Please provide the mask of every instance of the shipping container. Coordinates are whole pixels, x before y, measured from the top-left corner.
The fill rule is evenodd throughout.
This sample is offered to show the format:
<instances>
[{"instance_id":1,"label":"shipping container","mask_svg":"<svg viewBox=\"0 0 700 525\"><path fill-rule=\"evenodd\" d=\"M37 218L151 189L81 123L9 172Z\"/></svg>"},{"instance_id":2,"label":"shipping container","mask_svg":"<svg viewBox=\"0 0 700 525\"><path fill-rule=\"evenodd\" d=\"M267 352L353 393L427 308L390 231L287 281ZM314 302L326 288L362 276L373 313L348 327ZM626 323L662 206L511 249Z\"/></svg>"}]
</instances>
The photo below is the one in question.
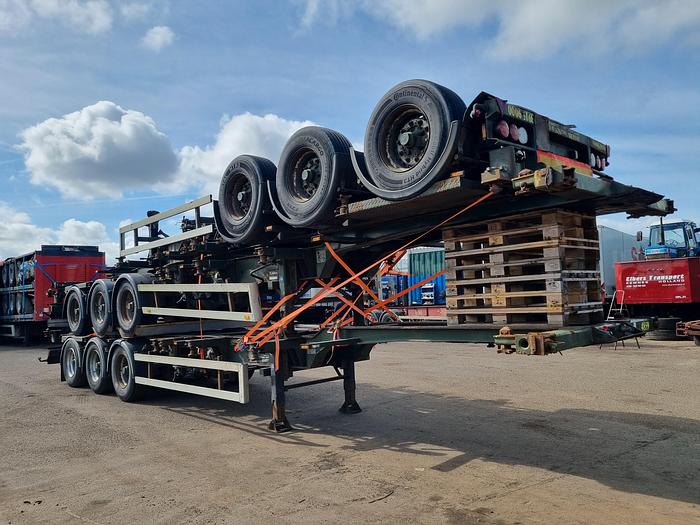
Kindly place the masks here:
<instances>
[{"instance_id":1,"label":"shipping container","mask_svg":"<svg viewBox=\"0 0 700 525\"><path fill-rule=\"evenodd\" d=\"M606 226L598 225L598 231L600 246L600 264L601 286L604 291L607 298L611 298L614 293L616 287L615 264L619 262L636 261L644 260L644 249L647 243L646 239L637 242L636 236Z\"/></svg>"},{"instance_id":2,"label":"shipping container","mask_svg":"<svg viewBox=\"0 0 700 525\"><path fill-rule=\"evenodd\" d=\"M410 250L408 254L408 287L409 287L438 272L445 268L445 261L444 248L440 247L422 247ZM434 285L432 290L426 290L424 294L421 286L411 291L408 295L408 305L422 305L426 304L445 305L445 299L446 281L444 274L431 281ZM433 300L423 300L429 297L429 293L432 293Z\"/></svg>"}]
</instances>

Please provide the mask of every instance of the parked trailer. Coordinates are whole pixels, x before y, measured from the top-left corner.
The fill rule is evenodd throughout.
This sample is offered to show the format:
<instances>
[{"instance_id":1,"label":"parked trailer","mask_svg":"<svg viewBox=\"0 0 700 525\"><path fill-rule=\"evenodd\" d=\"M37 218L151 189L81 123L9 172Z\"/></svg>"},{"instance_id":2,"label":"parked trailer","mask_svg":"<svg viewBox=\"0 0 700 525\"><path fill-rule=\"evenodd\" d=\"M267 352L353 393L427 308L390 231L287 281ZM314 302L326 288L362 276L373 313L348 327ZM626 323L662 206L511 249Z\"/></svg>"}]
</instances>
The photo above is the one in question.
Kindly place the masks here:
<instances>
[{"instance_id":1,"label":"parked trailer","mask_svg":"<svg viewBox=\"0 0 700 525\"><path fill-rule=\"evenodd\" d=\"M91 281L105 266L105 255L95 246L43 245L40 250L0 261L0 336L28 339L38 335L49 326L54 329L66 331L65 314L63 310L63 299L66 288L73 284Z\"/></svg>"},{"instance_id":2,"label":"parked trailer","mask_svg":"<svg viewBox=\"0 0 700 525\"><path fill-rule=\"evenodd\" d=\"M341 134L319 127L302 128L288 140L277 167L268 160L246 155L234 158L222 177L218 202L209 195L120 228L120 262L106 277L73 292L66 304L87 304L70 319L72 334L65 337L61 351L50 354L50 361L61 363L61 374L72 387L87 383L98 394L113 388L122 401L136 401L149 386L247 403L249 374L257 370L271 378L272 431L290 430L285 413L286 390L342 379L345 396L340 411L353 414L361 410L356 398L355 363L368 359L375 344L393 341L486 342L512 353L543 355L582 345L600 344L640 335L629 323L612 322L574 326L529 323L461 325L399 323L388 304L399 297L378 298L376 275L389 275L409 248L442 242L443 228L552 209L566 210L567 217L582 213L595 215L625 211L635 216L668 214L673 203L652 192L622 184L603 174L610 148L543 116L483 93L468 106L451 90L426 81L409 81L393 88L379 103L368 123L364 154L355 151ZM160 232L159 222L193 210L194 220L184 220L181 233L167 237ZM333 370L331 377L287 385L294 373L322 366ZM564 237L534 243L538 246L559 246ZM414 284L414 289L440 276L439 271ZM201 208L213 203L214 217L205 217Z\"/></svg>"}]
</instances>

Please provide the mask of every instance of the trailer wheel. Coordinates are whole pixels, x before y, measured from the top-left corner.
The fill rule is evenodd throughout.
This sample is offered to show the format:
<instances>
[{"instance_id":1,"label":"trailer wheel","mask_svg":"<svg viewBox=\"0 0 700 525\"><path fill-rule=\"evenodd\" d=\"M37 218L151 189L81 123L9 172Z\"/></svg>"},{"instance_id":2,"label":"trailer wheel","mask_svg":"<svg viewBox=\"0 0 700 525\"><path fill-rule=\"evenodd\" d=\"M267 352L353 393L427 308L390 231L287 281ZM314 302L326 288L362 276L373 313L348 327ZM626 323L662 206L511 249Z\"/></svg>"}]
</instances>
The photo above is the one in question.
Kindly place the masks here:
<instances>
[{"instance_id":1,"label":"trailer wheel","mask_svg":"<svg viewBox=\"0 0 700 525\"><path fill-rule=\"evenodd\" d=\"M61 370L63 377L68 385L74 388L82 387L86 385L86 378L83 363L81 348L77 340L69 337L64 343L61 352Z\"/></svg>"},{"instance_id":2,"label":"trailer wheel","mask_svg":"<svg viewBox=\"0 0 700 525\"><path fill-rule=\"evenodd\" d=\"M267 182L275 183L276 166L269 159L248 155L242 155L235 158L227 167L219 187L219 199L218 203L221 222L229 242L244 244L252 244L262 241L261 237L264 232L265 220L271 217L272 208L267 188Z\"/></svg>"},{"instance_id":3,"label":"trailer wheel","mask_svg":"<svg viewBox=\"0 0 700 525\"><path fill-rule=\"evenodd\" d=\"M142 313L142 295L138 292L136 284L130 280L125 279L118 284L115 305L116 318L120 333L124 337L133 337L137 329L143 322L145 317Z\"/></svg>"},{"instance_id":4,"label":"trailer wheel","mask_svg":"<svg viewBox=\"0 0 700 525\"><path fill-rule=\"evenodd\" d=\"M111 295L113 287L113 281L106 279L99 279L94 282L90 290L88 297L88 309L93 330L99 336L104 336L113 328L113 317L111 305Z\"/></svg>"},{"instance_id":5,"label":"trailer wheel","mask_svg":"<svg viewBox=\"0 0 700 525\"><path fill-rule=\"evenodd\" d=\"M378 196L391 200L402 200L417 196L445 174L452 163L457 145L457 140L450 140L450 130L454 121L460 126L466 107L462 99L455 93L447 88L426 80L409 80L395 86L385 94L375 107L367 125L364 144L364 158L372 182L381 190ZM459 135L459 127L452 133Z\"/></svg>"},{"instance_id":6,"label":"trailer wheel","mask_svg":"<svg viewBox=\"0 0 700 525\"><path fill-rule=\"evenodd\" d=\"M356 180L349 155L350 142L342 134L326 128L311 126L300 129L290 137L283 150L278 165L275 185L277 198L281 209L280 218L289 225L296 227L322 227L334 222L334 210L338 201L339 192L346 188L357 188Z\"/></svg>"},{"instance_id":7,"label":"trailer wheel","mask_svg":"<svg viewBox=\"0 0 700 525\"><path fill-rule=\"evenodd\" d=\"M69 328L72 333L76 335L86 335L89 330L89 317L86 308L85 296L79 288L75 287L70 287L67 291L64 301L64 309Z\"/></svg>"},{"instance_id":8,"label":"trailer wheel","mask_svg":"<svg viewBox=\"0 0 700 525\"><path fill-rule=\"evenodd\" d=\"M88 384L92 391L98 394L105 394L112 391L112 384L111 375L107 366L107 346L105 342L97 336L89 340L85 347L84 356L84 366L86 379Z\"/></svg>"},{"instance_id":9,"label":"trailer wheel","mask_svg":"<svg viewBox=\"0 0 700 525\"><path fill-rule=\"evenodd\" d=\"M134 352L133 345L126 341L121 340L117 340L112 344L110 369L111 371L111 379L114 390L116 394L122 401L129 402L134 402L140 400L143 396L145 390L143 386L136 384L135 378L136 372L136 364L133 356Z\"/></svg>"}]
</instances>

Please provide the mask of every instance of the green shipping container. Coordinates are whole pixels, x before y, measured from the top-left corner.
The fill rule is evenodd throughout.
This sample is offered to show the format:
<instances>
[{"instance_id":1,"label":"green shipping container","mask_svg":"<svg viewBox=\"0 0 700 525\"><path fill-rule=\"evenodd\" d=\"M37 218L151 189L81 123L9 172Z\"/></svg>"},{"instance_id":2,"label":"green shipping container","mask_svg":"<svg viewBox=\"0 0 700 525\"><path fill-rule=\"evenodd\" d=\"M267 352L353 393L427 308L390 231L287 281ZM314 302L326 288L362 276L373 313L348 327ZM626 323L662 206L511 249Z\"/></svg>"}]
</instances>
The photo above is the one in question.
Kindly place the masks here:
<instances>
[{"instance_id":1,"label":"green shipping container","mask_svg":"<svg viewBox=\"0 0 700 525\"><path fill-rule=\"evenodd\" d=\"M444 248L417 248L409 251L409 278L408 287L421 281L431 275L444 269L445 265ZM432 281L434 284L434 303L426 302L428 304L445 305L445 294L446 282L444 274ZM421 286L409 292L409 305L423 305Z\"/></svg>"}]
</instances>

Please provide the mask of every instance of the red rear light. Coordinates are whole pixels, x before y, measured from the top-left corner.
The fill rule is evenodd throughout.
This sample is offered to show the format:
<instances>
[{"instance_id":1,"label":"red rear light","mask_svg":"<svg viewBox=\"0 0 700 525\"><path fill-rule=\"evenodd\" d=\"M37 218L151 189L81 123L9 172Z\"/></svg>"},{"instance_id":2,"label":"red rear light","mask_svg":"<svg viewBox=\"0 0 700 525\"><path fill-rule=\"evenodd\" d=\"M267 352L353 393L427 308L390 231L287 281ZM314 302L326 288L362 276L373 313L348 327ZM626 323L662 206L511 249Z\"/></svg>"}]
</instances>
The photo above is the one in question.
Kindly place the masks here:
<instances>
[{"instance_id":1,"label":"red rear light","mask_svg":"<svg viewBox=\"0 0 700 525\"><path fill-rule=\"evenodd\" d=\"M495 128L497 133L503 138L508 138L509 136L509 127L508 123L504 120L501 120L496 124Z\"/></svg>"}]
</instances>

